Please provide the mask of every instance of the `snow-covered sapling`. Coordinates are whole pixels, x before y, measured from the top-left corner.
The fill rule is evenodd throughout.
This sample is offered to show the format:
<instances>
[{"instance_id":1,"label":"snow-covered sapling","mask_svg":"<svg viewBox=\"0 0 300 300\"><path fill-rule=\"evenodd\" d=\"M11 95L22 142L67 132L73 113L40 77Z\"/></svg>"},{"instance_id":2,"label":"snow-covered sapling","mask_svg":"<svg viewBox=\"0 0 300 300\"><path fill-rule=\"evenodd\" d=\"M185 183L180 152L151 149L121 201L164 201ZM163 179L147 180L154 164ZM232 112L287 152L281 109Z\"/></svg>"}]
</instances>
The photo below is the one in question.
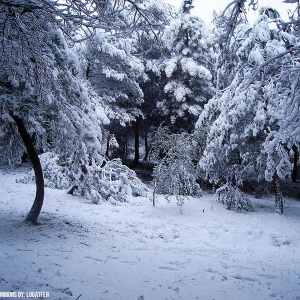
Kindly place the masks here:
<instances>
[{"instance_id":1,"label":"snow-covered sapling","mask_svg":"<svg viewBox=\"0 0 300 300\"><path fill-rule=\"evenodd\" d=\"M186 196L200 196L202 191L197 181L197 166L195 165L193 157L195 142L192 135L186 134L172 134L167 127L161 127L153 134L151 148L151 154L157 161L153 174L154 180L154 185L153 204L155 205L155 193L165 194L167 200L170 200L172 196L175 196L178 205L181 211Z\"/></svg>"}]
</instances>

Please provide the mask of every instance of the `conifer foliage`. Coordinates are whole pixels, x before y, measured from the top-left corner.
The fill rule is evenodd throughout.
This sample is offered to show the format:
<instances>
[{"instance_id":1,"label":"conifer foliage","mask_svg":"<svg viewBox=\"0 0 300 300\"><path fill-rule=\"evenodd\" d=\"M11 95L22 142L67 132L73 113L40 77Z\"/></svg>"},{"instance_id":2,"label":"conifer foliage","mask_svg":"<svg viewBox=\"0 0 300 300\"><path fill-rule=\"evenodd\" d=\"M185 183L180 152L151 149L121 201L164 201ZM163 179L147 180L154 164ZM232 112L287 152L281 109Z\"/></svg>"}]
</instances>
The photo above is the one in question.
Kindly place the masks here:
<instances>
[{"instance_id":1,"label":"conifer foliage","mask_svg":"<svg viewBox=\"0 0 300 300\"><path fill-rule=\"evenodd\" d=\"M166 83L164 86L165 98L157 104L161 114L168 118L168 123L173 124L175 128L179 128L179 131L186 131L191 132L194 127L196 119L204 105L213 94L212 77L211 71L214 58L210 43L210 31L204 22L197 17L192 15L191 12L193 0L185 0L182 4L178 17L170 22L170 27L167 28L163 36L163 40L167 48L170 52L170 57L165 59L163 63L163 70Z\"/></svg>"}]
</instances>

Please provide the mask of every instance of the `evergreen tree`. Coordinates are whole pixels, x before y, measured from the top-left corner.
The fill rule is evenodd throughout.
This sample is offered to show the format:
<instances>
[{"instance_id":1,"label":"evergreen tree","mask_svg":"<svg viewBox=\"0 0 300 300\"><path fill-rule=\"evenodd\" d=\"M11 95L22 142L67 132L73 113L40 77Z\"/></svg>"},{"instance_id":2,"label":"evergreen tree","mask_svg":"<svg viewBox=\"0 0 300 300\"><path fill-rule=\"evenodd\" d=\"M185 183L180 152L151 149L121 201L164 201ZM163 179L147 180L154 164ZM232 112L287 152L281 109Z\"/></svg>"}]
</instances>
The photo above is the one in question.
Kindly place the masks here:
<instances>
[{"instance_id":1,"label":"evergreen tree","mask_svg":"<svg viewBox=\"0 0 300 300\"><path fill-rule=\"evenodd\" d=\"M283 213L282 200L279 188L279 177L283 178L290 174L290 160L288 151L282 149L288 145L283 143L274 152L266 148L272 136L281 126L280 113L278 115L280 87L286 86L284 81L275 83L274 79L282 73L286 66L292 63L291 57L285 55L289 46L295 39L291 34L277 29L269 29L270 19L278 18L278 14L275 10L268 7L259 9L260 14L253 27L241 23L235 30L235 40L229 47L233 45L234 55L236 59L236 66L234 70L234 77L228 88L209 101L197 124L199 129L208 121L210 124L206 148L200 162L201 166L209 180L215 182L230 183L235 186L241 186L247 176L254 176L258 179L264 177L268 180L273 180L276 190L276 212Z\"/></svg>"},{"instance_id":2,"label":"evergreen tree","mask_svg":"<svg viewBox=\"0 0 300 300\"><path fill-rule=\"evenodd\" d=\"M164 98L164 87L165 83L161 72L164 56L169 54L169 52L165 45L161 42L162 36L168 25L175 14L175 8L161 1L154 1L148 3L147 10L152 12L160 22L160 26L156 26L154 31L149 29L137 32L138 36L138 44L137 53L139 53L145 67L145 71L148 79L140 84L143 91L144 97L144 101L141 106L143 117L139 119L139 129L141 137L144 139L145 145L145 152L143 160L149 159L149 147L150 149L149 135L153 130L157 129L164 120L164 117L161 115L160 110L157 106L157 102L163 98Z\"/></svg>"},{"instance_id":3,"label":"evergreen tree","mask_svg":"<svg viewBox=\"0 0 300 300\"><path fill-rule=\"evenodd\" d=\"M22 139L32 163L35 173L37 188L36 199L25 221L35 224L42 207L44 196L44 185L43 174L36 148L51 149L61 155L61 159L72 158L74 164L85 165L92 161L96 162L101 166L103 159L102 142L102 132L103 124L107 124L109 120L102 101L90 84L81 74L78 59L70 45L89 38L94 34L96 29L103 31L117 32L121 31L126 35L132 33L136 28L136 19L143 18L147 19L149 25L153 19L153 15L145 10L142 3L138 4L134 1L88 1L77 0L64 2L56 1L20 0L22 1L0 1L1 57L0 85L1 89L0 104L2 113L0 119L0 125L3 133L1 137L1 146L4 155L14 154L14 161L24 148L13 152L12 149L21 146ZM106 69L107 77L117 78L119 74L115 74L114 70Z\"/></svg>"},{"instance_id":4,"label":"evergreen tree","mask_svg":"<svg viewBox=\"0 0 300 300\"><path fill-rule=\"evenodd\" d=\"M164 86L165 98L158 102L157 105L162 115L169 118L168 123L173 125L175 131L184 131L191 132L194 127L196 119L204 105L213 94L212 79L211 71L214 57L209 40L210 33L206 25L197 17L190 14L193 1L183 1L178 17L171 21L169 28L166 29L163 38L165 44L169 50L170 56L163 61L163 76L166 82Z\"/></svg>"},{"instance_id":5,"label":"evergreen tree","mask_svg":"<svg viewBox=\"0 0 300 300\"><path fill-rule=\"evenodd\" d=\"M123 126L135 120L135 118L141 114L139 107L143 101L143 93L139 86L139 82L146 79L142 62L136 57L133 54L136 42L133 38L122 38L105 33L98 32L91 40L87 41L87 45L83 48L84 54L84 61L86 65L85 71L86 77L101 97L102 102L106 104L106 110L108 115L111 120L117 120Z\"/></svg>"},{"instance_id":6,"label":"evergreen tree","mask_svg":"<svg viewBox=\"0 0 300 300\"><path fill-rule=\"evenodd\" d=\"M44 194L42 169L35 149L38 147L43 149L52 148L66 156L70 155L70 149L75 152L83 150L97 160L102 160L99 154L101 147L101 125L108 121L101 104L96 97L95 93L89 88L89 84L76 76L77 70L77 61L75 55L68 47L61 31L53 25L53 21L49 21L47 12L41 11L37 14L33 11L23 11L25 8L4 6L0 23L3 42L0 47L2 53L0 79L2 91L0 101L3 113L1 119L1 126L4 132L9 134L17 129L32 162L36 177L37 191L35 201L26 219L27 222L35 223L42 207ZM11 150L5 151L9 145L1 143L4 153L11 154ZM18 133L13 136L19 139Z\"/></svg>"}]
</instances>

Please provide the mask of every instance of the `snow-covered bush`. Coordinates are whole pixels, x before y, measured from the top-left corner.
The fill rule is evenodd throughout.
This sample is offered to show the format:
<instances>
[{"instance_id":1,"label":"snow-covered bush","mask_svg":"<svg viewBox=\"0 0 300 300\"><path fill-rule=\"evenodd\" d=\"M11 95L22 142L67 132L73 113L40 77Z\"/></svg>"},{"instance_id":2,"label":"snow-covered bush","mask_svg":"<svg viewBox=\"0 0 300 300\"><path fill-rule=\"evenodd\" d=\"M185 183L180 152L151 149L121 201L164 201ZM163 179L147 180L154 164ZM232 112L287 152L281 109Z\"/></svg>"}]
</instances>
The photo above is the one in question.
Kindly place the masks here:
<instances>
[{"instance_id":1,"label":"snow-covered bush","mask_svg":"<svg viewBox=\"0 0 300 300\"><path fill-rule=\"evenodd\" d=\"M249 199L245 197L245 196L240 190L240 189L229 184L225 184L216 190L216 196L218 197L218 201L220 201L225 205L227 209L231 210L232 209L240 210L253 211L253 207Z\"/></svg>"},{"instance_id":2,"label":"snow-covered bush","mask_svg":"<svg viewBox=\"0 0 300 300\"><path fill-rule=\"evenodd\" d=\"M137 177L134 171L123 165L122 164L120 159L116 159L106 162L105 166L101 167L93 163L91 166L85 166L85 173L79 179L77 183L77 187L74 191L74 195L78 195L91 200L95 203L98 203L102 201L109 201L114 204L117 202L124 202L128 201L129 197L136 196L147 196L148 188Z\"/></svg>"},{"instance_id":3,"label":"snow-covered bush","mask_svg":"<svg viewBox=\"0 0 300 300\"><path fill-rule=\"evenodd\" d=\"M154 193L160 193L165 195L168 200L172 196L176 196L177 204L181 209L184 202L184 196L200 196L202 191L197 181L197 173L196 166L193 160L194 155L195 143L192 135L186 134L173 134L165 127L160 127L154 134L152 140L151 151L154 158L158 160L158 162L154 169L153 175L154 179Z\"/></svg>"},{"instance_id":4,"label":"snow-covered bush","mask_svg":"<svg viewBox=\"0 0 300 300\"><path fill-rule=\"evenodd\" d=\"M104 201L109 201L114 204L118 202L126 202L131 196L147 196L149 189L136 176L135 172L123 165L119 159L106 162L104 166L100 166L92 160L90 165L77 162L74 155L68 162L60 163L59 156L51 152L39 155L44 173L45 187L61 189L69 189L69 193L89 199L96 203ZM26 183L35 182L35 177L32 171L18 182Z\"/></svg>"}]
</instances>

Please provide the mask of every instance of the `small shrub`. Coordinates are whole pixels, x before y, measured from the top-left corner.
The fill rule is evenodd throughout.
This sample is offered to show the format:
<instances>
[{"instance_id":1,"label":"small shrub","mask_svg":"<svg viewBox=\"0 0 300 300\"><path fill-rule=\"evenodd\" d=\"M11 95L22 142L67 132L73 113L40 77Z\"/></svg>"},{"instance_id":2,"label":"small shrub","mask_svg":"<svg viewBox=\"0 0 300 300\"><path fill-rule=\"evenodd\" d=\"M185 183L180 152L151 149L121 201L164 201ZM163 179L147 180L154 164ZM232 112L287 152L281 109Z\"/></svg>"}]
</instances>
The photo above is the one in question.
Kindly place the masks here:
<instances>
[{"instance_id":1,"label":"small shrub","mask_svg":"<svg viewBox=\"0 0 300 300\"><path fill-rule=\"evenodd\" d=\"M232 209L240 210L253 211L253 207L249 199L245 197L245 196L240 190L240 189L229 184L225 184L218 189L216 191L216 196L218 197L218 201L220 201L225 205L227 209L231 210Z\"/></svg>"},{"instance_id":2,"label":"small shrub","mask_svg":"<svg viewBox=\"0 0 300 300\"><path fill-rule=\"evenodd\" d=\"M165 126L164 128L160 127L154 134L152 139L151 152L153 156L157 161L157 165L155 166L153 174L154 180L154 198L156 193L164 194L168 200L172 196L176 196L177 204L181 210L184 203L185 196L199 196L203 193L197 181L197 174L196 165L193 159L194 147L193 142L193 136L188 134L172 134Z\"/></svg>"}]
</instances>

